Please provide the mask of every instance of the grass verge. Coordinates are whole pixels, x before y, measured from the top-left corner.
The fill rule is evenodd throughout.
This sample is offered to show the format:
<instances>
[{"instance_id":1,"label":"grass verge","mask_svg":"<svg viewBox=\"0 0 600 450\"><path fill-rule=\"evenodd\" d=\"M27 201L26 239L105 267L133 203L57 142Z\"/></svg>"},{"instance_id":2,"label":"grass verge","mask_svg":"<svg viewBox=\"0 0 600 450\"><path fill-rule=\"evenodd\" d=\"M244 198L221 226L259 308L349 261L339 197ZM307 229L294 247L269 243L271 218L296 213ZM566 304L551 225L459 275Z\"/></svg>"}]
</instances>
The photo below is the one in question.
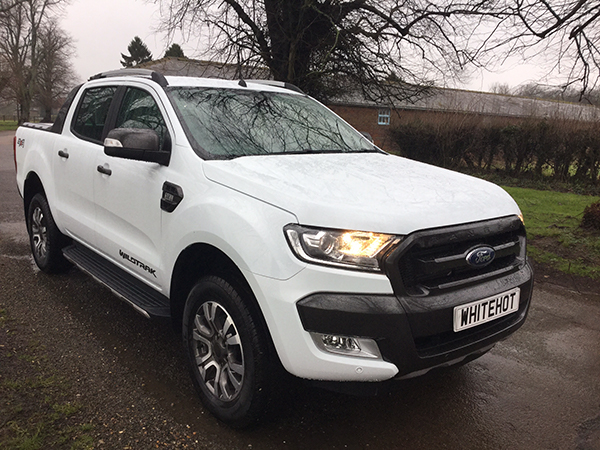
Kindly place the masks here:
<instances>
[{"instance_id":1,"label":"grass verge","mask_svg":"<svg viewBox=\"0 0 600 450\"><path fill-rule=\"evenodd\" d=\"M19 124L15 121L0 121L0 131L13 131L17 129L18 125Z\"/></svg>"},{"instance_id":2,"label":"grass verge","mask_svg":"<svg viewBox=\"0 0 600 450\"><path fill-rule=\"evenodd\" d=\"M517 202L524 215L528 236L528 254L536 262L546 264L565 273L596 279L600 279L600 234L590 232L579 227L585 207L599 199L600 197L550 191L543 191L518 187L504 187Z\"/></svg>"},{"instance_id":3,"label":"grass verge","mask_svg":"<svg viewBox=\"0 0 600 450\"><path fill-rule=\"evenodd\" d=\"M39 450L49 448L79 450L94 448L94 441L91 435L93 426L84 420L81 404L71 398L71 389L67 380L63 377L49 369L45 348L38 342L30 342L24 347L19 336L25 331L9 317L6 310L0 308L0 333L7 338L0 347L0 399L0 448L8 450Z\"/></svg>"}]
</instances>

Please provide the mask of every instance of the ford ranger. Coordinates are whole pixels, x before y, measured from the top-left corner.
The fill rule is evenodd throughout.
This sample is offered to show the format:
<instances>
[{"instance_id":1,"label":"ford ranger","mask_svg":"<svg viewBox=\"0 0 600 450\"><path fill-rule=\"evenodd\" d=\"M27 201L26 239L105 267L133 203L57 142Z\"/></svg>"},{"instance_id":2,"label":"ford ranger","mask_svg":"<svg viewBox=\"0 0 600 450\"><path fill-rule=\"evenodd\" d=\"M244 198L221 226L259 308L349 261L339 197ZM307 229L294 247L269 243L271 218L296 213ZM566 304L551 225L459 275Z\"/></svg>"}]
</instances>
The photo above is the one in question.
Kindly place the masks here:
<instances>
[{"instance_id":1,"label":"ford ranger","mask_svg":"<svg viewBox=\"0 0 600 450\"><path fill-rule=\"evenodd\" d=\"M520 327L526 319L532 293L532 271L526 257L526 237L522 214L512 198L500 187L472 177L388 154L321 104L291 85L270 81L232 81L166 76L147 70L129 69L99 74L72 91L53 124L25 124L16 131L14 149L18 188L22 197L32 253L38 267L47 274L63 271L74 265L101 282L146 317L168 317L180 328L194 385L206 407L220 419L237 427L259 420L284 370L297 377L345 386L414 377L435 368L465 363L480 356Z\"/></svg>"}]
</instances>

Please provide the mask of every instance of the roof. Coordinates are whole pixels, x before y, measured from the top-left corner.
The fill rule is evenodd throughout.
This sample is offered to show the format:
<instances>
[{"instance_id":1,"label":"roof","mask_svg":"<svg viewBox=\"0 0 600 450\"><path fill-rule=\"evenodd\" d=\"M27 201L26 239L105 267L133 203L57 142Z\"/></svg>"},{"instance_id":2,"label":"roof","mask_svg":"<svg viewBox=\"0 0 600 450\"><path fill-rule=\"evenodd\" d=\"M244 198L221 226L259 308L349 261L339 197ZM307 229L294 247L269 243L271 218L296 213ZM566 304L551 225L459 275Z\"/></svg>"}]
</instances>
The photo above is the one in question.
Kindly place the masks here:
<instances>
[{"instance_id":1,"label":"roof","mask_svg":"<svg viewBox=\"0 0 600 450\"><path fill-rule=\"evenodd\" d=\"M256 78L261 79L268 79L272 78L268 69L261 67L257 68L217 62L174 57L166 57L161 59L137 65L136 68L151 69L166 75L208 78L218 78L231 80Z\"/></svg>"},{"instance_id":2,"label":"roof","mask_svg":"<svg viewBox=\"0 0 600 450\"><path fill-rule=\"evenodd\" d=\"M600 108L589 105L538 99L456 89L440 88L430 88L427 93L413 101L394 101L388 104L369 101L358 91L351 91L328 103L332 105L342 105L368 107L380 107L384 106L402 110L415 110L449 112L458 112L498 116L519 117L562 118L576 120L592 121L600 119ZM218 78L233 80L257 78L258 79L272 79L269 70L263 67L249 67L210 61L204 61L185 58L168 57L135 66L136 68L152 69L166 75Z\"/></svg>"},{"instance_id":3,"label":"roof","mask_svg":"<svg viewBox=\"0 0 600 450\"><path fill-rule=\"evenodd\" d=\"M432 88L414 101L391 101L387 104L366 101L360 93L348 93L332 102L332 104L341 105L380 107L384 106L402 110L417 110L441 112L458 112L497 116L518 117L561 118L575 120L591 121L600 119L600 108L589 105L549 100L545 100L491 93L445 88Z\"/></svg>"}]
</instances>

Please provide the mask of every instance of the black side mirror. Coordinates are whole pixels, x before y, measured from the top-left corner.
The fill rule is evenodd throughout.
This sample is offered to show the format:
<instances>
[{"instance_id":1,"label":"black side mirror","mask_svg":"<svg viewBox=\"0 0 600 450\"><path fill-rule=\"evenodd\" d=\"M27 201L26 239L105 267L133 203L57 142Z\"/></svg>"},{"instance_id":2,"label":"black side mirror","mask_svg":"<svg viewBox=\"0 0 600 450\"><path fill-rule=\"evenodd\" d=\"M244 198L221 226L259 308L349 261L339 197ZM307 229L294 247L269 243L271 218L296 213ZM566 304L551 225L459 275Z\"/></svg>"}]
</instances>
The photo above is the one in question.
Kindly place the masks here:
<instances>
[{"instance_id":1,"label":"black side mirror","mask_svg":"<svg viewBox=\"0 0 600 450\"><path fill-rule=\"evenodd\" d=\"M165 135L165 150L160 149L160 138L156 131L149 129L125 128L118 128L110 131L107 136L104 142L104 153L109 156L148 162L153 162L167 166L170 160L170 138Z\"/></svg>"},{"instance_id":2,"label":"black side mirror","mask_svg":"<svg viewBox=\"0 0 600 450\"><path fill-rule=\"evenodd\" d=\"M370 133L364 131L360 131L360 132L370 143L374 144L374 141Z\"/></svg>"}]
</instances>

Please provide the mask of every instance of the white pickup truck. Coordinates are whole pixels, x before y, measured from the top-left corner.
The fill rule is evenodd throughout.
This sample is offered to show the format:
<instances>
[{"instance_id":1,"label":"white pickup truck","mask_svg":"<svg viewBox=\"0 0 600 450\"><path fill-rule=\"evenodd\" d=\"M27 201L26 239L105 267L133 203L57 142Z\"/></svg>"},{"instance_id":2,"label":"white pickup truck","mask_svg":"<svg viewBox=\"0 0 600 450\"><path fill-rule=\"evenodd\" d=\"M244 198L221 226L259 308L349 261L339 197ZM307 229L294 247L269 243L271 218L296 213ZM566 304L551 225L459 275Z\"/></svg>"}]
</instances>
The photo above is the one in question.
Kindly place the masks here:
<instances>
[{"instance_id":1,"label":"white pickup truck","mask_svg":"<svg viewBox=\"0 0 600 450\"><path fill-rule=\"evenodd\" d=\"M14 146L18 188L22 196L33 256L40 269L49 273L66 270L73 264L97 279L147 317L170 317L181 330L194 383L205 406L222 420L238 427L258 421L284 372L339 387L413 377L431 369L471 361L519 328L526 319L533 287L532 272L526 258L526 236L520 209L504 190L485 181L385 153L325 107L288 84L265 81L231 81L165 76L146 70L124 70L100 74L72 91L53 125L26 124L17 130Z\"/></svg>"}]
</instances>

